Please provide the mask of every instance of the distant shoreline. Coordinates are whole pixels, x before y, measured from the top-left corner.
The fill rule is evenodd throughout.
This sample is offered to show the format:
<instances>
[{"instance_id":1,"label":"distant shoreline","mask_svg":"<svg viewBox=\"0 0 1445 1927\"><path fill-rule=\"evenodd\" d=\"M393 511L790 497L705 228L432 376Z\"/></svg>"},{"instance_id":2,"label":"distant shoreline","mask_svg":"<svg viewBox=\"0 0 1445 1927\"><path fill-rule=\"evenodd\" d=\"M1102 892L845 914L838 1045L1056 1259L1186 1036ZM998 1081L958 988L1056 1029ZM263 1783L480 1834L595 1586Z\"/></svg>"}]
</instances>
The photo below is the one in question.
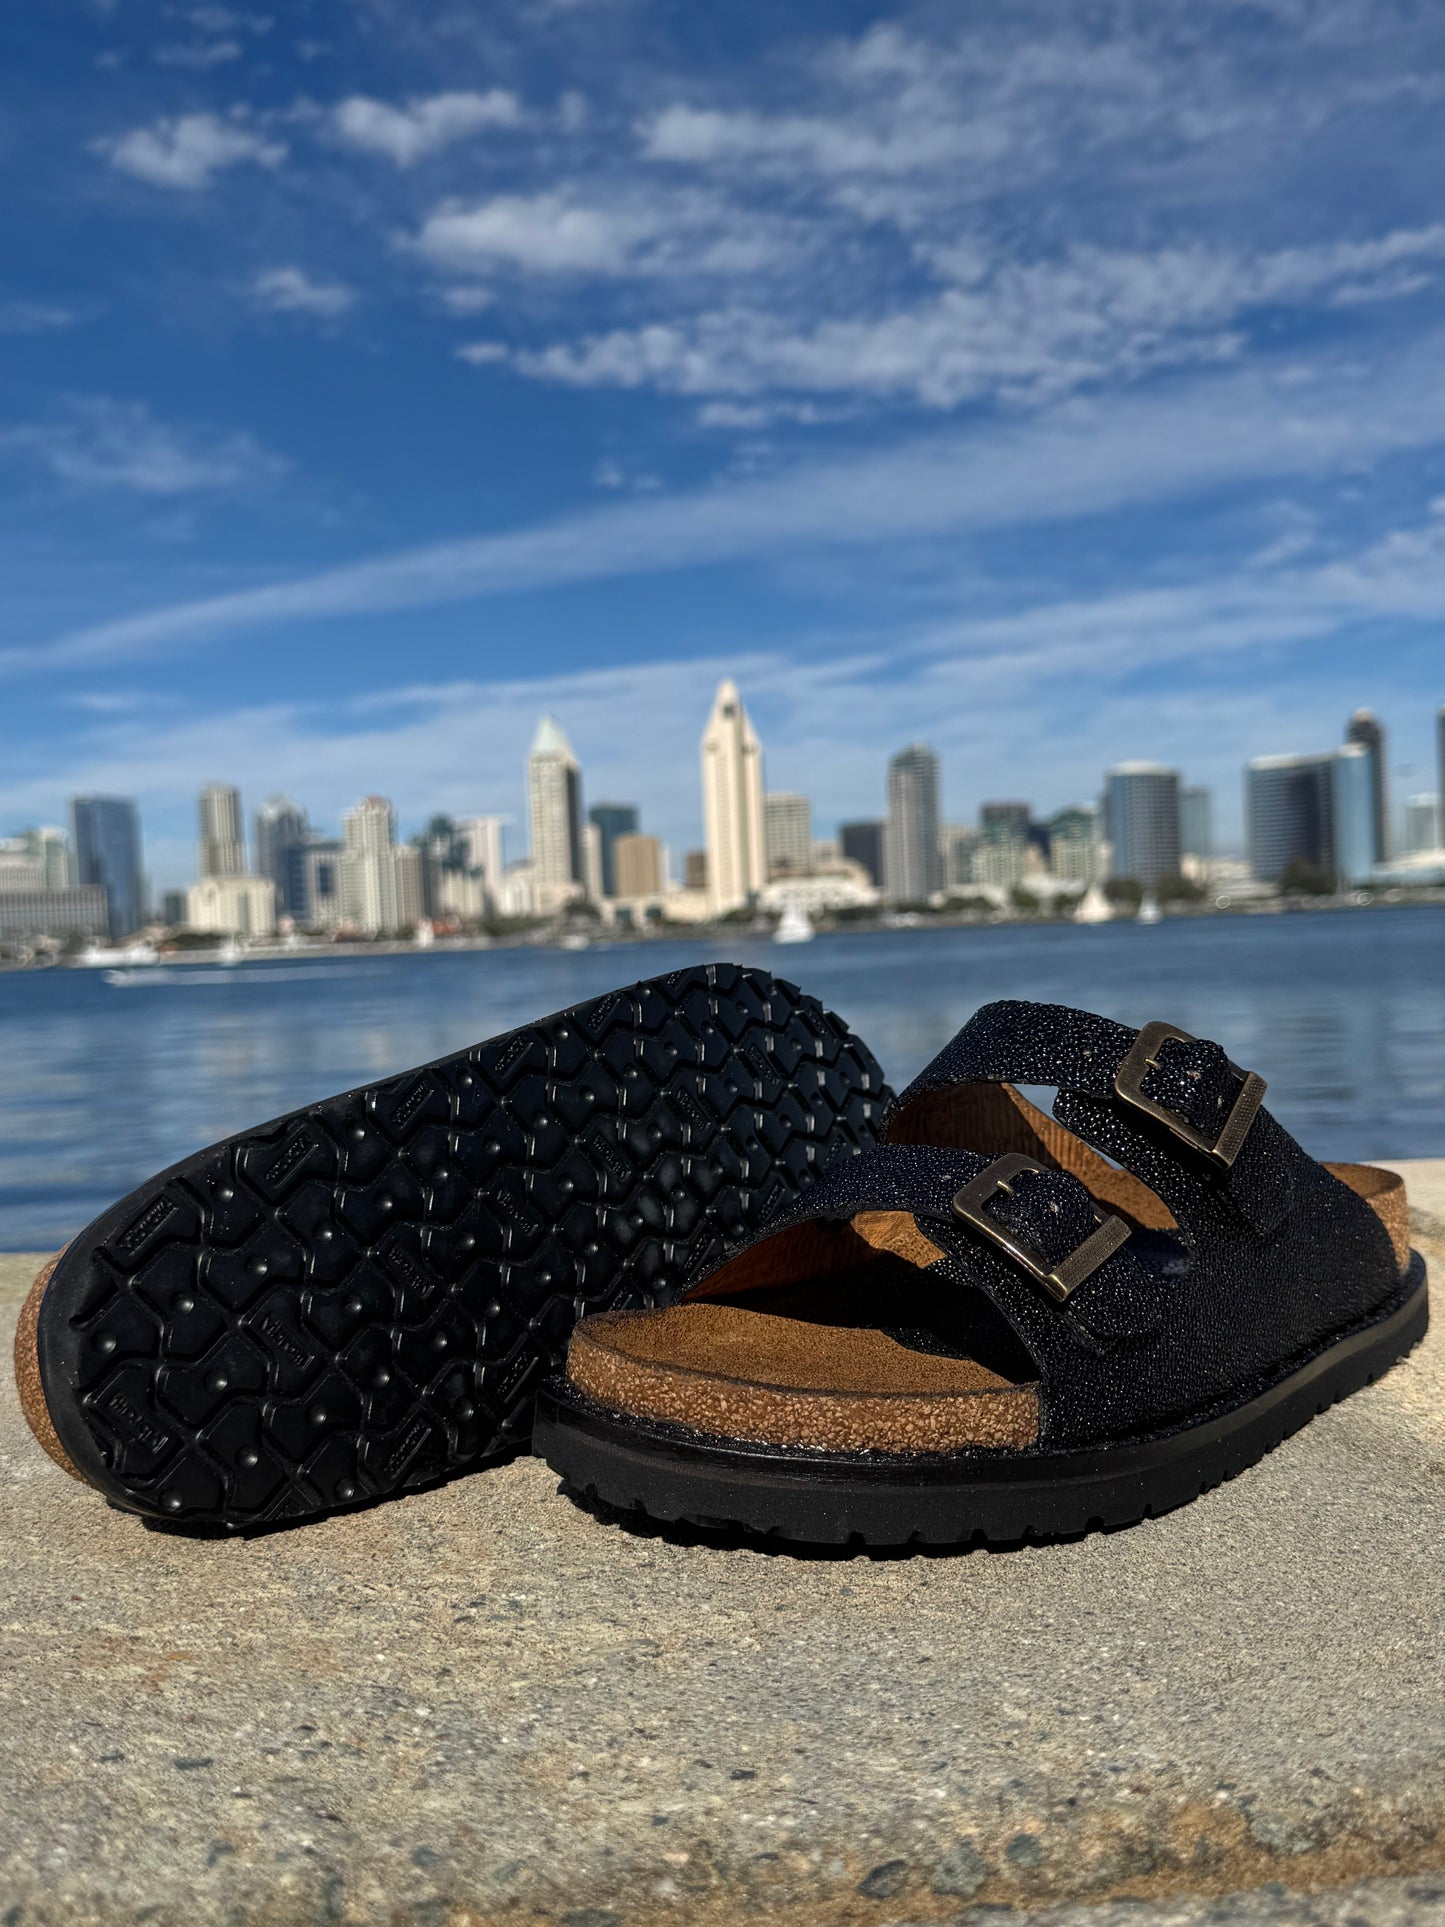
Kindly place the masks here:
<instances>
[{"instance_id":1,"label":"distant shoreline","mask_svg":"<svg viewBox=\"0 0 1445 1927\"><path fill-rule=\"evenodd\" d=\"M426 945L407 940L315 942L258 945L227 959L223 946L162 951L155 964L82 964L75 958L25 962L0 959L0 973L143 971L157 968L200 967L227 971L256 963L364 960L402 956L425 957L524 949L568 952L576 948L561 941L562 933L527 933L438 937ZM1340 898L1248 901L1227 906L1185 904L1166 909L1162 921L1170 922L1356 912L1371 909L1401 910L1445 904L1445 888L1416 893L1382 894L1363 904ZM1125 912L1104 925L1079 925L1070 916L920 914L917 921L891 921L883 917L819 923L815 936L923 934L961 929L1104 928L1135 921ZM737 923L671 925L644 930L599 930L576 955L595 949L641 949L664 943L713 944L740 939L771 944L774 925L770 922L755 926Z\"/></svg>"}]
</instances>

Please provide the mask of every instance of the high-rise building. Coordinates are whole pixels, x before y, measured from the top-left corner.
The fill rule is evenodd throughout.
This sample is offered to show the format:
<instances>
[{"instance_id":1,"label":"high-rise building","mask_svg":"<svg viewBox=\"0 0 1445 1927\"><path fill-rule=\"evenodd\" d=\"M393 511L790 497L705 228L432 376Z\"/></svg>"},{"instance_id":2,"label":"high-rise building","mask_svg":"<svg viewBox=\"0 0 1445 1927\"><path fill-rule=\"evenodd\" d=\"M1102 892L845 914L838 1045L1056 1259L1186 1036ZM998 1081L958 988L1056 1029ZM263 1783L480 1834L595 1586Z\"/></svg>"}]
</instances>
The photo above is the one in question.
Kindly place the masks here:
<instances>
[{"instance_id":1,"label":"high-rise building","mask_svg":"<svg viewBox=\"0 0 1445 1927\"><path fill-rule=\"evenodd\" d=\"M1108 814L1112 837L1112 875L1132 880L1147 890L1180 873L1181 847L1180 782L1178 771L1159 764L1132 761L1107 771Z\"/></svg>"},{"instance_id":2,"label":"high-rise building","mask_svg":"<svg viewBox=\"0 0 1445 1927\"><path fill-rule=\"evenodd\" d=\"M616 842L620 837L637 834L639 830L639 813L635 805L604 802L593 805L588 812L589 821L598 829L600 840L600 860L603 896L614 897L621 894L617 886L614 854Z\"/></svg>"},{"instance_id":3,"label":"high-rise building","mask_svg":"<svg viewBox=\"0 0 1445 1927\"><path fill-rule=\"evenodd\" d=\"M230 785L208 785L200 791L199 806L200 830L200 870L202 878L243 875L247 872L240 791Z\"/></svg>"},{"instance_id":4,"label":"high-rise building","mask_svg":"<svg viewBox=\"0 0 1445 1927\"><path fill-rule=\"evenodd\" d=\"M883 875L885 824L880 820L869 820L841 824L839 830L839 840L843 857L862 866L875 886L881 885Z\"/></svg>"},{"instance_id":5,"label":"high-rise building","mask_svg":"<svg viewBox=\"0 0 1445 1927\"><path fill-rule=\"evenodd\" d=\"M925 902L943 887L943 868L939 834L939 764L935 753L925 744L915 743L892 757L888 769L888 810L884 846L884 891L893 902L906 904Z\"/></svg>"},{"instance_id":6,"label":"high-rise building","mask_svg":"<svg viewBox=\"0 0 1445 1927\"><path fill-rule=\"evenodd\" d=\"M26 829L19 836L0 842L0 886L10 889L59 890L73 887L74 875L69 841L64 830L52 827Z\"/></svg>"},{"instance_id":7,"label":"high-rise building","mask_svg":"<svg viewBox=\"0 0 1445 1927\"><path fill-rule=\"evenodd\" d=\"M1188 785L1182 789L1180 802L1181 854L1206 861L1213 856L1212 811L1212 793L1208 787L1201 785Z\"/></svg>"},{"instance_id":8,"label":"high-rise building","mask_svg":"<svg viewBox=\"0 0 1445 1927\"><path fill-rule=\"evenodd\" d=\"M707 887L707 860L705 851L695 849L684 852L684 884L687 891L705 891Z\"/></svg>"},{"instance_id":9,"label":"high-rise building","mask_svg":"<svg viewBox=\"0 0 1445 1927\"><path fill-rule=\"evenodd\" d=\"M333 932L346 923L342 884L344 845L341 841L313 835L306 845L303 860L305 885L304 892L305 901L304 922L308 928Z\"/></svg>"},{"instance_id":10,"label":"high-rise building","mask_svg":"<svg viewBox=\"0 0 1445 1927\"><path fill-rule=\"evenodd\" d=\"M1028 802L1008 801L993 801L980 804L978 832L983 837L1011 834L1025 841L1029 838L1031 823L1031 806Z\"/></svg>"},{"instance_id":11,"label":"high-rise building","mask_svg":"<svg viewBox=\"0 0 1445 1927\"><path fill-rule=\"evenodd\" d=\"M659 839L650 835L630 834L618 838L615 847L616 870L615 874L616 888L614 894L622 900L659 896L663 888L663 874L662 847Z\"/></svg>"},{"instance_id":12,"label":"high-rise building","mask_svg":"<svg viewBox=\"0 0 1445 1927\"><path fill-rule=\"evenodd\" d=\"M1441 847L1439 819L1439 800L1434 792L1426 792L1406 799L1404 813L1404 841L1402 854L1409 855L1435 850Z\"/></svg>"},{"instance_id":13,"label":"high-rise building","mask_svg":"<svg viewBox=\"0 0 1445 1927\"><path fill-rule=\"evenodd\" d=\"M1345 742L1362 746L1370 756L1372 863L1383 863L1388 858L1390 842L1389 830L1386 740L1382 726L1371 711L1360 708L1346 723Z\"/></svg>"},{"instance_id":14,"label":"high-rise building","mask_svg":"<svg viewBox=\"0 0 1445 1927\"><path fill-rule=\"evenodd\" d=\"M707 885L714 914L723 914L751 903L765 885L767 869L764 820L762 747L734 683L726 678L719 685L702 740L701 754Z\"/></svg>"},{"instance_id":15,"label":"high-rise building","mask_svg":"<svg viewBox=\"0 0 1445 1927\"><path fill-rule=\"evenodd\" d=\"M311 835L305 811L285 797L277 795L268 799L255 817L256 873L271 880L276 890L278 907L299 922L305 922L311 908L306 893L306 851Z\"/></svg>"},{"instance_id":16,"label":"high-rise building","mask_svg":"<svg viewBox=\"0 0 1445 1927\"><path fill-rule=\"evenodd\" d=\"M545 912L583 893L586 879L580 767L563 729L549 714L539 724L528 759L528 786L531 841L530 862L539 908Z\"/></svg>"},{"instance_id":17,"label":"high-rise building","mask_svg":"<svg viewBox=\"0 0 1445 1927\"><path fill-rule=\"evenodd\" d=\"M1261 881L1278 882L1293 865L1303 865L1330 877L1335 874L1334 812L1334 752L1309 755L1270 755L1252 759L1246 771L1246 817L1250 862L1253 875Z\"/></svg>"},{"instance_id":18,"label":"high-rise building","mask_svg":"<svg viewBox=\"0 0 1445 1927\"><path fill-rule=\"evenodd\" d=\"M171 890L163 893L160 913L162 923L171 928L176 928L185 925L187 918L187 892L180 890Z\"/></svg>"},{"instance_id":19,"label":"high-rise building","mask_svg":"<svg viewBox=\"0 0 1445 1927\"><path fill-rule=\"evenodd\" d=\"M39 939L57 943L72 939L91 938L106 935L109 927L109 906L104 888L94 886L50 888L25 886L11 879L0 885L0 942L28 942Z\"/></svg>"},{"instance_id":20,"label":"high-rise building","mask_svg":"<svg viewBox=\"0 0 1445 1927\"><path fill-rule=\"evenodd\" d=\"M142 868L140 819L136 802L127 798L100 796L73 797L71 807L77 882L82 886L98 886L106 892L109 932L113 939L134 934L144 922L144 888Z\"/></svg>"},{"instance_id":21,"label":"high-rise building","mask_svg":"<svg viewBox=\"0 0 1445 1927\"><path fill-rule=\"evenodd\" d=\"M1436 721L1437 755L1437 834L1445 846L1445 704L1437 712Z\"/></svg>"},{"instance_id":22,"label":"high-rise building","mask_svg":"<svg viewBox=\"0 0 1445 1927\"><path fill-rule=\"evenodd\" d=\"M940 831L940 843L943 871L943 889L948 890L965 890L977 882L976 862L979 845L979 835L971 825L945 824Z\"/></svg>"},{"instance_id":23,"label":"high-rise building","mask_svg":"<svg viewBox=\"0 0 1445 1927\"><path fill-rule=\"evenodd\" d=\"M364 799L343 818L344 847L340 865L341 905L344 921L370 935L412 929L423 915L421 852L413 846L396 845L394 809L387 799L372 795Z\"/></svg>"},{"instance_id":24,"label":"high-rise building","mask_svg":"<svg viewBox=\"0 0 1445 1927\"><path fill-rule=\"evenodd\" d=\"M1363 741L1348 742L1334 753L1331 782L1332 872L1339 885L1352 886L1368 881L1378 859L1379 829L1376 813L1380 795L1375 780L1375 752Z\"/></svg>"},{"instance_id":25,"label":"high-rise building","mask_svg":"<svg viewBox=\"0 0 1445 1927\"><path fill-rule=\"evenodd\" d=\"M803 876L811 872L813 844L811 803L808 797L797 793L773 792L764 796L765 844L769 877Z\"/></svg>"},{"instance_id":26,"label":"high-rise building","mask_svg":"<svg viewBox=\"0 0 1445 1927\"><path fill-rule=\"evenodd\" d=\"M1098 879L1100 863L1100 842L1098 812L1090 807L1071 806L1057 812L1048 820L1050 873L1060 882L1090 884Z\"/></svg>"}]
</instances>

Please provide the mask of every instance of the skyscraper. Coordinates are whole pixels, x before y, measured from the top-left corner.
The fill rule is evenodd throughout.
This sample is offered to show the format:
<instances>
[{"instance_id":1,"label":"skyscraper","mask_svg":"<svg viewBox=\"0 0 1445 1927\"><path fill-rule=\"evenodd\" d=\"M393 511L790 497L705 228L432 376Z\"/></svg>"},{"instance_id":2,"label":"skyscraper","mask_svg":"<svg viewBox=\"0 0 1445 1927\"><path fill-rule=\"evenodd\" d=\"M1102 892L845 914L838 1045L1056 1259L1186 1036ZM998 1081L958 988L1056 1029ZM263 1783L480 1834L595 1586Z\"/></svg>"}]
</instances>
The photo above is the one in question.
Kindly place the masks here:
<instances>
[{"instance_id":1,"label":"skyscraper","mask_svg":"<svg viewBox=\"0 0 1445 1927\"><path fill-rule=\"evenodd\" d=\"M808 874L812 867L812 812L810 799L798 793L776 792L766 794L764 800L765 842L769 876L799 876Z\"/></svg>"},{"instance_id":2,"label":"skyscraper","mask_svg":"<svg viewBox=\"0 0 1445 1927\"><path fill-rule=\"evenodd\" d=\"M659 896L662 891L662 846L656 837L638 834L629 834L618 839L616 846L616 888L614 894L624 900Z\"/></svg>"},{"instance_id":3,"label":"skyscraper","mask_svg":"<svg viewBox=\"0 0 1445 1927\"><path fill-rule=\"evenodd\" d=\"M310 908L306 885L306 849L311 837L306 812L283 796L273 796L258 810L255 820L256 873L270 880L275 886L279 908L297 920L305 920Z\"/></svg>"},{"instance_id":4,"label":"skyscraper","mask_svg":"<svg viewBox=\"0 0 1445 1927\"><path fill-rule=\"evenodd\" d=\"M1113 845L1112 874L1150 889L1180 873L1181 843L1180 784L1178 770L1144 761L1118 765L1107 772L1108 813Z\"/></svg>"},{"instance_id":5,"label":"skyscraper","mask_svg":"<svg viewBox=\"0 0 1445 1927\"><path fill-rule=\"evenodd\" d=\"M1346 727L1345 742L1361 745L1372 758L1370 779L1371 803L1372 863L1380 863L1386 860L1390 848L1385 734L1382 726L1371 711L1361 708L1352 715Z\"/></svg>"},{"instance_id":6,"label":"skyscraper","mask_svg":"<svg viewBox=\"0 0 1445 1927\"><path fill-rule=\"evenodd\" d=\"M1335 874L1334 811L1334 752L1311 755L1273 755L1253 758L1246 770L1246 812L1250 863L1255 878L1277 883L1294 863L1330 876Z\"/></svg>"},{"instance_id":7,"label":"skyscraper","mask_svg":"<svg viewBox=\"0 0 1445 1927\"><path fill-rule=\"evenodd\" d=\"M1097 880L1099 865L1099 824L1097 810L1082 806L1063 808L1048 820L1050 873L1061 882L1092 884Z\"/></svg>"},{"instance_id":8,"label":"skyscraper","mask_svg":"<svg viewBox=\"0 0 1445 1927\"><path fill-rule=\"evenodd\" d=\"M1436 850L1441 847L1439 828L1439 800L1434 792L1425 792L1406 799L1404 814L1404 839L1403 854L1408 855Z\"/></svg>"},{"instance_id":9,"label":"skyscraper","mask_svg":"<svg viewBox=\"0 0 1445 1927\"><path fill-rule=\"evenodd\" d=\"M1445 704L1437 711L1436 722L1437 752L1437 832L1441 845L1445 847Z\"/></svg>"},{"instance_id":10,"label":"skyscraper","mask_svg":"<svg viewBox=\"0 0 1445 1927\"><path fill-rule=\"evenodd\" d=\"M1212 857L1212 794L1208 787L1192 784L1182 789L1180 810L1181 826L1181 853L1185 855L1206 860Z\"/></svg>"},{"instance_id":11,"label":"skyscraper","mask_svg":"<svg viewBox=\"0 0 1445 1927\"><path fill-rule=\"evenodd\" d=\"M597 828L600 838L600 857L603 895L613 897L618 895L615 860L615 846L619 837L638 834L640 814L634 805L604 802L592 806L588 812L589 821Z\"/></svg>"},{"instance_id":12,"label":"skyscraper","mask_svg":"<svg viewBox=\"0 0 1445 1927\"><path fill-rule=\"evenodd\" d=\"M1339 886L1357 885L1368 881L1377 860L1378 824L1376 812L1380 796L1375 782L1374 751L1362 740L1347 743L1333 754L1331 776L1332 872Z\"/></svg>"},{"instance_id":13,"label":"skyscraper","mask_svg":"<svg viewBox=\"0 0 1445 1927\"><path fill-rule=\"evenodd\" d=\"M100 886L106 893L110 936L114 939L133 934L144 922L144 890L142 873L140 820L136 803L128 798L88 796L72 798L71 807L77 879L80 886Z\"/></svg>"},{"instance_id":14,"label":"skyscraper","mask_svg":"<svg viewBox=\"0 0 1445 1927\"><path fill-rule=\"evenodd\" d=\"M201 790L199 801L200 831L200 870L203 878L241 875L246 873L245 847L240 791L230 785L209 785Z\"/></svg>"},{"instance_id":15,"label":"skyscraper","mask_svg":"<svg viewBox=\"0 0 1445 1927\"><path fill-rule=\"evenodd\" d=\"M411 845L397 846L395 838L395 813L390 801L377 795L364 798L343 819L344 845L340 865L342 911L346 922L372 935L412 928L422 916L421 852Z\"/></svg>"},{"instance_id":16,"label":"skyscraper","mask_svg":"<svg viewBox=\"0 0 1445 1927\"><path fill-rule=\"evenodd\" d=\"M875 886L882 884L883 872L885 824L880 820L869 820L842 824L838 830L842 856L861 865Z\"/></svg>"},{"instance_id":17,"label":"skyscraper","mask_svg":"<svg viewBox=\"0 0 1445 1927\"><path fill-rule=\"evenodd\" d=\"M715 915L748 905L766 883L762 747L733 682L727 678L720 683L702 740L701 754L707 885Z\"/></svg>"},{"instance_id":18,"label":"skyscraper","mask_svg":"<svg viewBox=\"0 0 1445 1927\"><path fill-rule=\"evenodd\" d=\"M554 718L547 714L540 721L528 759L528 785L531 843L530 860L540 908L551 909L580 893L585 882L585 856L583 844L581 770L565 734Z\"/></svg>"},{"instance_id":19,"label":"skyscraper","mask_svg":"<svg viewBox=\"0 0 1445 1927\"><path fill-rule=\"evenodd\" d=\"M884 845L884 890L895 903L923 903L943 887L943 867L940 843L939 766L935 753L925 744L915 743L892 757L888 770L888 809Z\"/></svg>"}]
</instances>

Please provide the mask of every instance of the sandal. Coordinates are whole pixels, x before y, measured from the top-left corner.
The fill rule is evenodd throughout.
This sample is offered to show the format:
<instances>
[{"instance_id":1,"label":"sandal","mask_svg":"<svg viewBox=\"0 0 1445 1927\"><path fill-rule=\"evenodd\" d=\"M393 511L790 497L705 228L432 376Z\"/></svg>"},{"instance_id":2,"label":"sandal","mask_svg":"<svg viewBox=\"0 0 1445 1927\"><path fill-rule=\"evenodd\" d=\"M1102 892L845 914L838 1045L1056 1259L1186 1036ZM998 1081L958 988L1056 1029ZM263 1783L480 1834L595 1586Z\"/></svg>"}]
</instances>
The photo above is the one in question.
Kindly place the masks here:
<instances>
[{"instance_id":1,"label":"sandal","mask_svg":"<svg viewBox=\"0 0 1445 1927\"><path fill-rule=\"evenodd\" d=\"M40 1274L15 1337L17 1378L30 1428L54 1459L120 1507L185 1526L236 1528L286 1521L384 1496L484 1462L526 1443L537 1384L559 1361L575 1319L585 1309L664 1302L722 1250L787 1205L833 1156L872 1143L874 1114L888 1095L873 1055L823 1006L763 972L726 965L694 966L598 999L407 1074L312 1105L186 1158L104 1213Z\"/></svg>"},{"instance_id":2,"label":"sandal","mask_svg":"<svg viewBox=\"0 0 1445 1927\"><path fill-rule=\"evenodd\" d=\"M1261 1104L1264 1080L1231 1064L1221 1049L1162 1022L1138 1030L1064 1007L1005 1001L983 1008L891 1108L880 1147L837 1165L799 1203L667 1309L588 1317L572 1336L566 1372L541 1393L534 1444L573 1491L651 1517L817 1542L1011 1542L1133 1522L1181 1504L1252 1464L1320 1411L1378 1376L1422 1338L1428 1316L1424 1260L1410 1250L1404 1184L1382 1168L1313 1162ZM1021 1097L1015 1083L1057 1087L1054 1119Z\"/></svg>"}]
</instances>

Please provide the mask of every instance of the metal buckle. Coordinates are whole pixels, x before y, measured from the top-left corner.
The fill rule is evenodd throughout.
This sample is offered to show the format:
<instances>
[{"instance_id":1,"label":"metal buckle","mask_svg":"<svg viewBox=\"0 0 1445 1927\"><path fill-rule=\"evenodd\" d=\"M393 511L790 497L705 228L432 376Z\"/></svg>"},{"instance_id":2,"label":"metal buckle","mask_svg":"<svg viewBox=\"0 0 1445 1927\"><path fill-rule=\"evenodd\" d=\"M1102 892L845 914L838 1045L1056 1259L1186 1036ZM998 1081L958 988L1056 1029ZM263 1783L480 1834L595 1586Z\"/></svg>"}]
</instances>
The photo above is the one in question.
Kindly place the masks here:
<instances>
[{"instance_id":1,"label":"metal buckle","mask_svg":"<svg viewBox=\"0 0 1445 1927\"><path fill-rule=\"evenodd\" d=\"M1021 1153L1007 1153L958 1190L951 1204L955 1215L995 1245L1056 1300L1061 1303L1127 1241L1132 1229L1122 1218L1096 1211L1097 1227L1069 1256L1052 1266L1045 1254L1024 1242L990 1216L984 1207L1000 1193L1011 1194L1015 1178L1026 1172L1042 1173L1046 1168Z\"/></svg>"},{"instance_id":2,"label":"metal buckle","mask_svg":"<svg viewBox=\"0 0 1445 1927\"><path fill-rule=\"evenodd\" d=\"M1114 1076L1114 1092L1119 1099L1162 1124L1172 1134L1225 1170L1232 1168L1247 1137L1267 1088L1264 1078L1228 1062L1228 1068L1241 1078L1240 1088L1219 1135L1213 1141L1181 1115L1147 1096L1142 1089L1143 1079L1151 1068L1158 1068L1158 1051L1163 1043L1172 1039L1187 1043L1198 1041L1190 1033L1156 1020L1144 1025Z\"/></svg>"}]
</instances>

